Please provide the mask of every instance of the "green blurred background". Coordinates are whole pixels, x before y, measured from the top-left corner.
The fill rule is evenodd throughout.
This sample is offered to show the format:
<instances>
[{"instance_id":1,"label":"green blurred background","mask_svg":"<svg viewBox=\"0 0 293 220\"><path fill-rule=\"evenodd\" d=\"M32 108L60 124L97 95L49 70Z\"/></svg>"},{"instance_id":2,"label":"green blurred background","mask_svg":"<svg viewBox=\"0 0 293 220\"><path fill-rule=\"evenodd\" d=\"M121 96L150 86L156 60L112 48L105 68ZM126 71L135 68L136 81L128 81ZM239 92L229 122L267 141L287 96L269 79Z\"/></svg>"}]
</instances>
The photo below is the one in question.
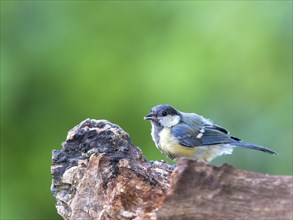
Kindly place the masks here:
<instances>
[{"instance_id":1,"label":"green blurred background","mask_svg":"<svg viewBox=\"0 0 293 220\"><path fill-rule=\"evenodd\" d=\"M107 119L119 125L130 134L134 144L140 147L147 158L151 160L165 159L155 147L150 135L150 124L142 119L153 105L165 103L170 104L185 112L196 112L210 118L244 140L269 147L279 152L279 157L260 152L238 149L231 156L224 156L214 162L217 166L227 162L238 168L276 175L292 175L292 1L191 1L187 2L143 1L98 1L1 1L1 219L61 219L55 208L55 201L50 192L51 177L50 170L52 149L60 149L68 130L86 118Z\"/></svg>"}]
</instances>

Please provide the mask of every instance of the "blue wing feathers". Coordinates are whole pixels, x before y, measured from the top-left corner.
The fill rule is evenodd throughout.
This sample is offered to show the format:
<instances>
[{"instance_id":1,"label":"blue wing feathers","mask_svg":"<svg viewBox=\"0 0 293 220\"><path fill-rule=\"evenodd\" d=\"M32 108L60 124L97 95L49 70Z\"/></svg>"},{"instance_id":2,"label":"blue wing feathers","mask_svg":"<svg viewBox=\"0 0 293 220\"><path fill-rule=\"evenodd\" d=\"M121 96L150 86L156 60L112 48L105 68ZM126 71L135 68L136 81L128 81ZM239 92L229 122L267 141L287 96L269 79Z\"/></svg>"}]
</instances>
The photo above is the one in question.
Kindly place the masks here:
<instances>
[{"instance_id":1,"label":"blue wing feathers","mask_svg":"<svg viewBox=\"0 0 293 220\"><path fill-rule=\"evenodd\" d=\"M188 125L184 124L180 124L173 127L172 130L173 135L177 138L180 144L185 146L188 147L194 147L206 145L211 145L229 143L235 142L236 141L226 134L226 130L223 132L216 127L215 129L212 127L199 127L195 129L193 129ZM198 136L200 132L201 129L205 131L201 134L203 135Z\"/></svg>"},{"instance_id":2,"label":"blue wing feathers","mask_svg":"<svg viewBox=\"0 0 293 220\"><path fill-rule=\"evenodd\" d=\"M198 124L196 128L194 124L192 128L187 124L182 123L172 127L172 133L174 137L178 140L181 145L191 148L201 146L210 145L227 144L231 144L232 146L252 149L261 151L266 152L272 154L277 154L277 153L267 148L242 141L238 137L229 136L229 132L225 129L219 126L215 125L199 126ZM198 134L201 133L201 135Z\"/></svg>"}]
</instances>

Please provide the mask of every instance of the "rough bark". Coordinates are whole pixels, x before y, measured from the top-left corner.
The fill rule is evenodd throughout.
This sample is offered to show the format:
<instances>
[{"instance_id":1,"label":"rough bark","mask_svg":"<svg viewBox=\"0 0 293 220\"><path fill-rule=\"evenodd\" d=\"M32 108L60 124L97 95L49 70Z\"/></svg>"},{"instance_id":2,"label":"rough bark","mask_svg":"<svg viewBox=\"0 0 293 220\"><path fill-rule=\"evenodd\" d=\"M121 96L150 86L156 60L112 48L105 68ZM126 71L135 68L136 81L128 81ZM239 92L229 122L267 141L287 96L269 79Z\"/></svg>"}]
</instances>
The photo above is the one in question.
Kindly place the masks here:
<instances>
[{"instance_id":1,"label":"rough bark","mask_svg":"<svg viewBox=\"0 0 293 220\"><path fill-rule=\"evenodd\" d=\"M60 151L54 150L51 170L53 177L51 190L57 201L56 206L58 213L65 219L203 219L292 219L293 180L291 176L271 176L235 169L228 165L217 167L201 162L180 159L174 171L172 166L163 161L147 161L140 150L131 143L129 135L118 126L104 120L87 119L69 131L67 138Z\"/></svg>"}]
</instances>

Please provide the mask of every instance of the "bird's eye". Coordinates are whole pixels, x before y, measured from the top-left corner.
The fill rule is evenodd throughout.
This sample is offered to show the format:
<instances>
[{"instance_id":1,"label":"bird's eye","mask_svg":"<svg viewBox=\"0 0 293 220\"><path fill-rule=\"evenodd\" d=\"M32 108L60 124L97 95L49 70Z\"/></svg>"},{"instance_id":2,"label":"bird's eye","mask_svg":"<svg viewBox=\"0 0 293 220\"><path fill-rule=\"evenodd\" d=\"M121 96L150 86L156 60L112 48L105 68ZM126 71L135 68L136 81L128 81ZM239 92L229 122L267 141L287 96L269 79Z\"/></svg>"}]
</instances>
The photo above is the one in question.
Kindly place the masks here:
<instances>
[{"instance_id":1,"label":"bird's eye","mask_svg":"<svg viewBox=\"0 0 293 220\"><path fill-rule=\"evenodd\" d=\"M168 112L167 114L167 111L163 111L162 114L163 116L167 116Z\"/></svg>"}]
</instances>

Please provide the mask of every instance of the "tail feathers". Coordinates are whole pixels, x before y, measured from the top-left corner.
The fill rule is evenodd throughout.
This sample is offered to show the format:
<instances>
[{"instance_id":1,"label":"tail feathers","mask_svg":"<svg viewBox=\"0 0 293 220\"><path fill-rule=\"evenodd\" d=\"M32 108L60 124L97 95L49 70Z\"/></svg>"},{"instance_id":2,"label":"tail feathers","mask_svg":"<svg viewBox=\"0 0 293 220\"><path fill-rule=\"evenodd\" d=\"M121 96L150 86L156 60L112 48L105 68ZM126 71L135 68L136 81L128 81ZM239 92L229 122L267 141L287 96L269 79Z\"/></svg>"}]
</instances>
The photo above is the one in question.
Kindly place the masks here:
<instances>
[{"instance_id":1,"label":"tail feathers","mask_svg":"<svg viewBox=\"0 0 293 220\"><path fill-rule=\"evenodd\" d=\"M237 147L247 148L255 150L257 150L272 154L274 155L278 155L278 153L270 149L260 146L256 145L241 141L237 142L232 144Z\"/></svg>"}]
</instances>

